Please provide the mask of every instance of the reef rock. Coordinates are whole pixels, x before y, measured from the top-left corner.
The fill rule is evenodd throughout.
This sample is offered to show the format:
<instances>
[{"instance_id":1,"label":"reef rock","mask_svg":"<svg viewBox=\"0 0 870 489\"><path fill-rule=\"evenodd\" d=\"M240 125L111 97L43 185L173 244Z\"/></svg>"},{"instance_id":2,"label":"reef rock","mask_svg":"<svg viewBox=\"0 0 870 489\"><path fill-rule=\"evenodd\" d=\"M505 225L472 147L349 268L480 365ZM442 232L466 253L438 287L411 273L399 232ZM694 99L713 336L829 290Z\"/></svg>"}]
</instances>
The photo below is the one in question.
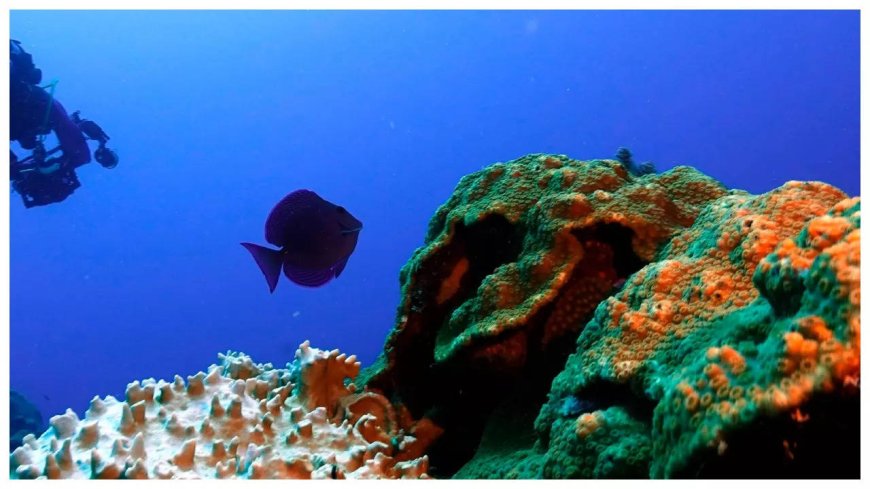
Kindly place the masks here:
<instances>
[{"instance_id":1,"label":"reef rock","mask_svg":"<svg viewBox=\"0 0 870 489\"><path fill-rule=\"evenodd\" d=\"M128 385L124 402L111 397L93 399L83 420L71 410L50 419L51 428L38 438L29 434L11 456L11 478L154 478L175 479L212 478L427 478L428 460L423 453L440 429L427 419L415 423L403 408L396 408L384 397L372 392L358 392L352 383L360 366L353 356L314 349L305 341L296 352L297 361L284 369L274 369L271 364L256 364L245 354L229 352L221 357L222 362L184 380L178 376L171 382L148 379Z\"/></svg>"},{"instance_id":2,"label":"reef rock","mask_svg":"<svg viewBox=\"0 0 870 489\"><path fill-rule=\"evenodd\" d=\"M760 196L735 192L707 206L691 228L678 232L652 263L630 276L623 290L601 303L577 340L577 349L554 381L548 401L537 418L538 446L526 454L540 456L521 476L558 478L615 476L684 477L858 477L859 464L860 248L860 201L820 182L792 182ZM565 405L585 408L566 412ZM615 430L619 436L601 434Z\"/></svg>"},{"instance_id":3,"label":"reef rock","mask_svg":"<svg viewBox=\"0 0 870 489\"><path fill-rule=\"evenodd\" d=\"M545 400L546 387L573 349L575 338L598 304L620 287L627 277L653 259L657 251L676 233L691 225L703 206L728 193L721 184L689 167L678 167L661 174L633 175L624 165L612 160L577 161L560 155L531 155L505 163L498 163L463 178L448 201L438 209L430 223L424 246L417 250L401 271L402 302L379 365L363 374L367 386L402 400L416 416L429 415L447 431L432 455L444 454L436 464L444 475L458 469L457 462L467 460L479 441L484 423L498 403L512 396L524 399L525 409L515 402L514 418L519 408L534 413Z\"/></svg>"},{"instance_id":4,"label":"reef rock","mask_svg":"<svg viewBox=\"0 0 870 489\"><path fill-rule=\"evenodd\" d=\"M563 156L531 155L466 176L432 220L424 243L401 271L402 301L379 363L360 374L361 383L437 423L445 432L428 450L437 477L485 478L850 477L858 475L860 313L860 201L822 182L790 182L761 196L730 189L689 167L642 175L626 171L626 164L608 160L576 161Z\"/></svg>"}]
</instances>

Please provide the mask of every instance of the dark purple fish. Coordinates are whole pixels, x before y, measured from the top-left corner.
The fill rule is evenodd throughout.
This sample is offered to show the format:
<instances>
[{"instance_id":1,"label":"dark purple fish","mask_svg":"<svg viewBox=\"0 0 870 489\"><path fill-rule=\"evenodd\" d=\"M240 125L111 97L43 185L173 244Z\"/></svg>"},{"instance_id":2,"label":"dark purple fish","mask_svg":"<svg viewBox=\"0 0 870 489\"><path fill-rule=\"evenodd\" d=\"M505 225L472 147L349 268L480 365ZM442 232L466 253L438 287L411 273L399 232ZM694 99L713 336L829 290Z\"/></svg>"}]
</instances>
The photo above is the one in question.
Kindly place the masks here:
<instances>
[{"instance_id":1,"label":"dark purple fish","mask_svg":"<svg viewBox=\"0 0 870 489\"><path fill-rule=\"evenodd\" d=\"M344 208L328 202L311 190L297 190L284 197L271 211L266 221L265 232L266 241L280 248L276 250L250 243L241 243L252 255L266 278L271 292L275 290L281 269L290 280L302 286L319 287L340 275L355 248L362 223L354 217Z\"/></svg>"}]
</instances>

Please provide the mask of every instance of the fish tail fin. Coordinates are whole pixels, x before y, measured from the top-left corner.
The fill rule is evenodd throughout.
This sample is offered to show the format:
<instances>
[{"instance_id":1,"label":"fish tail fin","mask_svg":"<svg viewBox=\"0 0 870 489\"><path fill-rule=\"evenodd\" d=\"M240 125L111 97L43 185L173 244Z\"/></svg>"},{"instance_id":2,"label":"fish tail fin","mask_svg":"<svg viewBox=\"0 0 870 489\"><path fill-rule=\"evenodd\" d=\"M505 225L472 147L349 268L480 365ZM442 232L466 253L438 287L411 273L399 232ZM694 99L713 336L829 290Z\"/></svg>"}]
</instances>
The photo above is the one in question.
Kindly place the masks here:
<instances>
[{"instance_id":1,"label":"fish tail fin","mask_svg":"<svg viewBox=\"0 0 870 489\"><path fill-rule=\"evenodd\" d=\"M256 244L244 242L240 244L245 247L251 254L264 275L267 281L271 293L275 291L282 266L282 256L280 251L264 247Z\"/></svg>"}]
</instances>

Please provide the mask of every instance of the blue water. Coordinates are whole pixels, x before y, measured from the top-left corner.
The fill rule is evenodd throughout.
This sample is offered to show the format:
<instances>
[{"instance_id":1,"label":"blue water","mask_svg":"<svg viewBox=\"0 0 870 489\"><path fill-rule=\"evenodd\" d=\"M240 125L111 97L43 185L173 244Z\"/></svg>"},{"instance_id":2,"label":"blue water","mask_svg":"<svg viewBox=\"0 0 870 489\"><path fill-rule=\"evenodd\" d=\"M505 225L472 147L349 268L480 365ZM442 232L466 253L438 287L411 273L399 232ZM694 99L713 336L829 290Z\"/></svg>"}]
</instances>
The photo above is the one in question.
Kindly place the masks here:
<instances>
[{"instance_id":1,"label":"blue water","mask_svg":"<svg viewBox=\"0 0 870 489\"><path fill-rule=\"evenodd\" d=\"M46 81L58 78L57 99L103 125L122 160L113 171L91 163L77 171L83 186L63 203L25 210L17 194L11 194L11 386L33 400L47 417L71 407L81 414L94 394L120 396L130 380L192 374L217 361L217 353L231 348L283 367L305 338L320 348L338 348L370 363L381 349L399 301L398 270L423 239L429 217L447 198L462 175L533 152L561 153L580 159L612 157L619 146L630 147L638 161L653 160L660 170L688 163L729 185L759 194L792 179L828 181L850 194L859 194L859 13L854 12L17 12L11 13L11 34L32 54ZM347 208L365 224L356 250L341 277L319 289L300 288L282 278L274 295L240 241L264 242L263 223L274 203L296 188L308 188Z\"/></svg>"}]
</instances>

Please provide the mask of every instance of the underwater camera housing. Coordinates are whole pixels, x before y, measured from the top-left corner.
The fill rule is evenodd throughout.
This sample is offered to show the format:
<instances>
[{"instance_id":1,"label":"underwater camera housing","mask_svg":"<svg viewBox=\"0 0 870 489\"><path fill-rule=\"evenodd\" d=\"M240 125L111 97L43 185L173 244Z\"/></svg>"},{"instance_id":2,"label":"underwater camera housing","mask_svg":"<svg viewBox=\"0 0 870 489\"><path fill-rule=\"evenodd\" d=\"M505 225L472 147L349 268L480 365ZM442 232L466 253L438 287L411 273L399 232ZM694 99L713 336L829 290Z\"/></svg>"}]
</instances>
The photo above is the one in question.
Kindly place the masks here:
<instances>
[{"instance_id":1,"label":"underwater camera housing","mask_svg":"<svg viewBox=\"0 0 870 489\"><path fill-rule=\"evenodd\" d=\"M101 145L95 152L95 158L98 163L102 166L107 169L111 169L116 167L119 161L119 158L116 152L110 149L103 145Z\"/></svg>"},{"instance_id":2,"label":"underwater camera housing","mask_svg":"<svg viewBox=\"0 0 870 489\"><path fill-rule=\"evenodd\" d=\"M96 122L89 120L80 118L80 111L76 111L71 114L71 119L78 127L82 133L90 140L94 140L99 142L99 146L94 154L96 161L103 167L107 169L111 169L116 167L119 161L119 157L115 151L107 147L106 144L110 138L100 126Z\"/></svg>"},{"instance_id":3,"label":"underwater camera housing","mask_svg":"<svg viewBox=\"0 0 870 489\"><path fill-rule=\"evenodd\" d=\"M73 168L61 166L53 171L44 171L51 166L52 160L46 159L54 154L63 151L59 145L47 152L40 141L36 141L31 155L19 161L11 151L11 159L10 174L13 190L21 195L25 207L29 208L63 201L81 185ZM87 140L95 140L99 142L99 146L94 153L94 159L103 167L109 169L115 168L120 160L117 153L105 145L109 137L98 124L90 120L82 119L77 111L72 114L71 118Z\"/></svg>"},{"instance_id":4,"label":"underwater camera housing","mask_svg":"<svg viewBox=\"0 0 870 489\"><path fill-rule=\"evenodd\" d=\"M12 182L13 189L20 195L26 208L40 206L63 201L79 187L80 183L75 172L71 169L64 169L51 174L44 174L38 171L31 171L23 173L21 177Z\"/></svg>"},{"instance_id":5,"label":"underwater camera housing","mask_svg":"<svg viewBox=\"0 0 870 489\"><path fill-rule=\"evenodd\" d=\"M50 173L43 173L40 169L45 165L47 157L61 151L60 145L47 152L41 143L37 143L32 155L19 162L14 154L10 152L11 161L10 174L13 190L20 195L26 208L50 204L64 200L79 187L80 183L73 169L69 168L62 168Z\"/></svg>"}]
</instances>

